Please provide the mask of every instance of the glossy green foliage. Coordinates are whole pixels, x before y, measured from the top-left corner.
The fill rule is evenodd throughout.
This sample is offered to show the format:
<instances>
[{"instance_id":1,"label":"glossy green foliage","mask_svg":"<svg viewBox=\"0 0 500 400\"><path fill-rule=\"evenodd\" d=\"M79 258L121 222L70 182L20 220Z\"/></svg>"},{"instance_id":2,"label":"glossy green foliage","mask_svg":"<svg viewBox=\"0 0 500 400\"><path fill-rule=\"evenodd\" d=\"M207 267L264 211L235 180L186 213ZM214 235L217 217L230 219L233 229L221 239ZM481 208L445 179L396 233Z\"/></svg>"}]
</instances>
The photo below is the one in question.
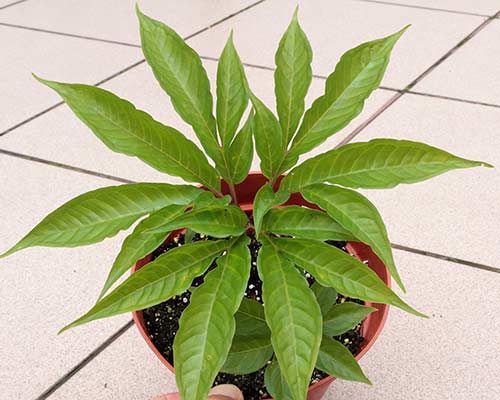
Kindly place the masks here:
<instances>
[{"instance_id":1,"label":"glossy green foliage","mask_svg":"<svg viewBox=\"0 0 500 400\"><path fill-rule=\"evenodd\" d=\"M254 203L253 216L255 229L257 237L259 237L263 220L267 212L276 206L282 204L288 200L290 193L282 191L275 193L269 184L266 184L260 188L255 197Z\"/></svg>"},{"instance_id":2,"label":"glossy green foliage","mask_svg":"<svg viewBox=\"0 0 500 400\"><path fill-rule=\"evenodd\" d=\"M371 313L378 310L372 307L368 307L352 302L346 302L334 305L324 316L323 321L323 331L325 335L332 336L337 336L342 334L351 329L358 324Z\"/></svg>"}]
</instances>

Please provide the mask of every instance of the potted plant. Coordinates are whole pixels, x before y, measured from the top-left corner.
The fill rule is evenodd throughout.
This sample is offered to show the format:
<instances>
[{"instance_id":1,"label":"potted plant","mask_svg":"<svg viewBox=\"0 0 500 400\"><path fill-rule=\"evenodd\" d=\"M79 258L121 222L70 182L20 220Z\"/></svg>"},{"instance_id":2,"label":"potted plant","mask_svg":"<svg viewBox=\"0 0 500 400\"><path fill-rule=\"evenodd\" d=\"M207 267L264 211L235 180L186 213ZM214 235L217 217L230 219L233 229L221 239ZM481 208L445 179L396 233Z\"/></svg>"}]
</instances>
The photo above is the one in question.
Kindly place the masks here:
<instances>
[{"instance_id":1,"label":"potted plant","mask_svg":"<svg viewBox=\"0 0 500 400\"><path fill-rule=\"evenodd\" d=\"M384 224L376 208L356 189L385 188L421 181L453 169L491 165L461 158L425 144L403 140L381 139L344 145L297 164L298 159L347 125L362 109L365 100L380 83L393 47L406 29L347 51L326 81L325 91L304 114L304 100L312 78L312 50L295 14L279 45L276 55L275 87L277 116L252 93L230 34L218 64L215 115L209 81L198 55L170 28L138 11L144 56L181 117L192 127L207 156L177 130L161 123L120 97L97 87L36 79L58 92L70 108L112 150L139 158L155 169L202 186L157 183L136 183L102 188L83 194L52 212L2 257L31 246L71 247L96 243L138 223L125 240L94 307L61 331L101 318L131 312L150 345L171 369L173 363L182 399L204 400L213 383L240 382L249 400L272 396L276 399L320 399L333 377L369 383L356 361L367 349L381 330L389 304L423 317L390 289L389 273L404 291L393 257ZM249 173L253 154L253 141L261 163L261 173ZM118 284L119 279L138 261L133 274ZM153 341L163 339L162 352Z\"/></svg>"}]
</instances>

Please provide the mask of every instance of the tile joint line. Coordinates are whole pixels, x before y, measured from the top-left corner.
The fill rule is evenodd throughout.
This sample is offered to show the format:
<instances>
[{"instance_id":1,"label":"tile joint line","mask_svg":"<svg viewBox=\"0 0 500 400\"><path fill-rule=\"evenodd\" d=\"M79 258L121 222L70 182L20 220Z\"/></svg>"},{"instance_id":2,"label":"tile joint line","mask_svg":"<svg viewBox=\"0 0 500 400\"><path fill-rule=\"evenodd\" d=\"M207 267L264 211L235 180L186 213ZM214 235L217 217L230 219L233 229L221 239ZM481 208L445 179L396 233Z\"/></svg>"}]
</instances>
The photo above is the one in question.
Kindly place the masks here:
<instances>
[{"instance_id":1,"label":"tile joint line","mask_svg":"<svg viewBox=\"0 0 500 400\"><path fill-rule=\"evenodd\" d=\"M27 1L29 0L19 0L14 2L0 7L0 10L2 10L16 5Z\"/></svg>"}]
</instances>

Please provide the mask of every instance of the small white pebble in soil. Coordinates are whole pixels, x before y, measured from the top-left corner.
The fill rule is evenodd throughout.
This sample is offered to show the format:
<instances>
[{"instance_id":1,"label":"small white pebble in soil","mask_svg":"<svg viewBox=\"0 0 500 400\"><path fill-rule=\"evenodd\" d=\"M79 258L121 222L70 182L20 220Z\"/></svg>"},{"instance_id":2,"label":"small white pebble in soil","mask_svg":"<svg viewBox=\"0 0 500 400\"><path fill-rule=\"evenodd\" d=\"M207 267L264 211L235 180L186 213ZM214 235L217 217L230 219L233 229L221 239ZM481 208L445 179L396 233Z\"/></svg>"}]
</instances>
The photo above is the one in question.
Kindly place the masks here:
<instances>
[{"instance_id":1,"label":"small white pebble in soil","mask_svg":"<svg viewBox=\"0 0 500 400\"><path fill-rule=\"evenodd\" d=\"M248 287L248 289L254 289L255 287L255 285L254 284L250 284Z\"/></svg>"},{"instance_id":2,"label":"small white pebble in soil","mask_svg":"<svg viewBox=\"0 0 500 400\"><path fill-rule=\"evenodd\" d=\"M305 276L306 278L310 278L312 276L308 273L306 273Z\"/></svg>"},{"instance_id":3,"label":"small white pebble in soil","mask_svg":"<svg viewBox=\"0 0 500 400\"><path fill-rule=\"evenodd\" d=\"M187 303L188 301L189 300L185 297L182 299L183 303Z\"/></svg>"}]
</instances>

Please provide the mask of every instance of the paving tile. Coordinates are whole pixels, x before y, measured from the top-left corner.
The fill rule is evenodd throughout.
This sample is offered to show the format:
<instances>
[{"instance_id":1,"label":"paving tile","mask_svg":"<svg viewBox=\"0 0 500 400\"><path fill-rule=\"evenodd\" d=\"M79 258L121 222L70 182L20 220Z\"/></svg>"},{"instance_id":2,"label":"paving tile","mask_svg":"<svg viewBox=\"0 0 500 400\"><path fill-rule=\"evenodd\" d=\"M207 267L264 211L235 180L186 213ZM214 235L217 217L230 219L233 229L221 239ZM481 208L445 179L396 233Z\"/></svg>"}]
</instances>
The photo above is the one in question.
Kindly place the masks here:
<instances>
[{"instance_id":1,"label":"paving tile","mask_svg":"<svg viewBox=\"0 0 500 400\"><path fill-rule=\"evenodd\" d=\"M100 321L57 335L59 329L89 309L93 304L105 279L107 272L119 248L120 236L95 246L66 249L34 248L25 250L0 261L2 276L0 280L0 291L3 305L0 309L0 380L2 384L1 399L32 399L40 394L130 319L128 315ZM60 204L84 192L114 183L109 181L7 156L0 155L1 186L0 199L0 244L2 252L15 243L48 213Z\"/></svg>"},{"instance_id":2,"label":"paving tile","mask_svg":"<svg viewBox=\"0 0 500 400\"><path fill-rule=\"evenodd\" d=\"M314 53L313 68L316 74L327 75L332 72L335 64L343 53L363 42L385 36L394 32L409 24L414 24L396 47L383 84L402 89L482 22L482 17L435 12L419 9L345 0L331 1L327 0L290 2L286 0L275 0L261 5L233 18L225 24L215 27L201 36L193 38L191 43L205 55L215 57L219 55L231 28L235 30L235 41L244 61L260 65L274 66L274 56L279 40L288 24L296 4L300 6L300 21L311 42Z\"/></svg>"},{"instance_id":3,"label":"paving tile","mask_svg":"<svg viewBox=\"0 0 500 400\"><path fill-rule=\"evenodd\" d=\"M88 0L84 2L77 0L31 0L26 3L7 9L0 14L0 21L61 32L81 35L136 44L140 44L137 19L135 12L135 0L108 0L104 2L99 0ZM179 32L182 36L186 36L206 27L225 17L253 4L257 0L214 0L168 1L142 0L138 2L143 12L164 21Z\"/></svg>"},{"instance_id":4,"label":"paving tile","mask_svg":"<svg viewBox=\"0 0 500 400\"><path fill-rule=\"evenodd\" d=\"M492 103L500 106L500 81L498 56L492 56L500 54L500 20L494 20L441 65L427 77L415 86L415 90L465 99Z\"/></svg>"},{"instance_id":5,"label":"paving tile","mask_svg":"<svg viewBox=\"0 0 500 400\"><path fill-rule=\"evenodd\" d=\"M324 400L379 400L394 399L417 400L442 400L495 399L500 391L498 372L500 364L496 350L500 345L500 337L497 333L500 328L497 305L500 300L500 275L422 256L396 251L395 257L403 276L407 281L409 294L404 299L431 317L427 320L418 318L392 308L385 328L379 340L361 361L364 371L372 381L373 386L337 381L333 384Z\"/></svg>"},{"instance_id":6,"label":"paving tile","mask_svg":"<svg viewBox=\"0 0 500 400\"><path fill-rule=\"evenodd\" d=\"M395 0L390 0L387 2L407 6L416 6L425 7L462 12L491 15L497 12L500 8L499 4L497 0L484 0L472 2L468 0Z\"/></svg>"},{"instance_id":7,"label":"paving tile","mask_svg":"<svg viewBox=\"0 0 500 400\"><path fill-rule=\"evenodd\" d=\"M44 87L32 78L31 71L49 78L57 77L61 81L74 81L79 79L88 82L95 83L138 61L142 57L139 49L80 39L66 37L8 27L0 26L0 47L2 51L2 67L0 71L0 80L2 84L2 95L0 99L0 106L2 110L2 116L0 120L0 133L39 112L51 106L60 100L58 96L49 89Z\"/></svg>"},{"instance_id":8,"label":"paving tile","mask_svg":"<svg viewBox=\"0 0 500 400\"><path fill-rule=\"evenodd\" d=\"M500 175L496 169L475 168L451 172L414 185L402 185L390 190L368 190L364 193L378 206L386 222L391 240L396 243L477 262L500 268L498 246L500 210L496 205L500 194ZM500 157L497 150L500 146L499 130L500 126L500 109L413 95L405 95L393 105L356 137L355 141L367 141L376 137L383 137L421 141L441 148L466 158L486 161L498 166L500 162Z\"/></svg>"},{"instance_id":9,"label":"paving tile","mask_svg":"<svg viewBox=\"0 0 500 400\"><path fill-rule=\"evenodd\" d=\"M136 159L113 153L100 142L72 113L65 105L0 138L0 148L7 149L71 165L138 181L152 181L165 180L173 182L180 182L180 180L160 173ZM167 97L157 83L147 65L143 64L105 84L104 87L133 102L139 108L147 111L159 120L180 130L197 143L193 130L177 116ZM254 68L247 68L248 79L253 90L272 108L274 100L273 72ZM345 130L329 139L321 148L325 150L334 146L360 119L366 118L394 93L387 91L377 91L367 102L364 113ZM308 105L323 91L324 83L323 79L314 79L308 99ZM216 72L216 62L207 60L205 64L209 75L214 83ZM258 169L259 162L255 160L253 168Z\"/></svg>"}]
</instances>

